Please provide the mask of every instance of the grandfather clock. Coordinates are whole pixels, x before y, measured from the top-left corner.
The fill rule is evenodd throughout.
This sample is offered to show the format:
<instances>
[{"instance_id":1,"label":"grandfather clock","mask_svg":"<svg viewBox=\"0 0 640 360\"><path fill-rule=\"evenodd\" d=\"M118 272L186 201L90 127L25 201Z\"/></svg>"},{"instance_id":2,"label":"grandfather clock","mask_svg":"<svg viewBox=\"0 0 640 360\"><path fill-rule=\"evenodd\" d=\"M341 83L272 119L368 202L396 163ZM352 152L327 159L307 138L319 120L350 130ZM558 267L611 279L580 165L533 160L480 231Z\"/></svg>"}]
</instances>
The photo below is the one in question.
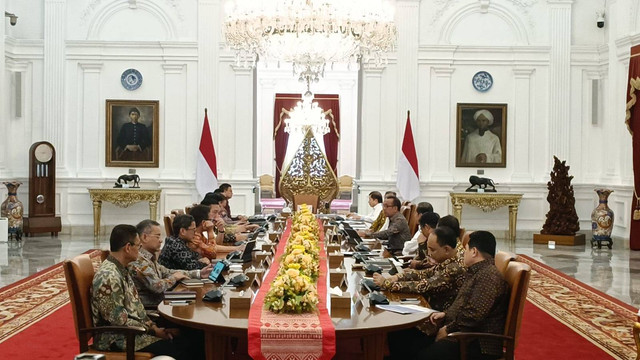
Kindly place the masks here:
<instances>
[{"instance_id":1,"label":"grandfather clock","mask_svg":"<svg viewBox=\"0 0 640 360\"><path fill-rule=\"evenodd\" d=\"M29 217L24 219L24 233L28 236L35 233L50 232L52 236L58 234L61 230L61 218L55 215L56 166L55 159L55 149L51 143L44 141L34 143L30 148L29 153Z\"/></svg>"}]
</instances>

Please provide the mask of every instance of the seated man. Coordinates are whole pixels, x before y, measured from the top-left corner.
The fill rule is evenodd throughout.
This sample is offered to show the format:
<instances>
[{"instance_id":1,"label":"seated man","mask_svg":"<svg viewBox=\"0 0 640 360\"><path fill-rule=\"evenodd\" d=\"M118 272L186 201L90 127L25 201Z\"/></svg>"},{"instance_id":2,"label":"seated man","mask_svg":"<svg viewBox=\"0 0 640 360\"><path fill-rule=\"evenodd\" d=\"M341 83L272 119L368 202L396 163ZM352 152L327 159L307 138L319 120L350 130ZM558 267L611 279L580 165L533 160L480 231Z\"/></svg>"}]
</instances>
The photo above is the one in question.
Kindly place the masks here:
<instances>
[{"instance_id":1,"label":"seated man","mask_svg":"<svg viewBox=\"0 0 640 360\"><path fill-rule=\"evenodd\" d=\"M405 242L402 253L403 256L415 256L418 251L418 240L420 237L423 242L427 241L425 236L419 237L422 233L420 227L419 227L411 240ZM427 202L420 202L417 206L414 215L414 219L418 224L422 214L429 212L433 212L433 208L431 204Z\"/></svg>"},{"instance_id":2,"label":"seated man","mask_svg":"<svg viewBox=\"0 0 640 360\"><path fill-rule=\"evenodd\" d=\"M475 231L470 236L469 242L465 248L464 261L465 265L468 269L467 277L451 307L445 312L434 313L430 318L431 323L440 327L434 343L424 347L418 353L418 359L459 359L459 342L448 339L446 334L459 331L503 334L504 326L509 303L509 290L508 285L494 263L496 244L495 237L488 231ZM470 358L477 359L493 359L501 357L503 344L501 339L481 339L470 343L467 350Z\"/></svg>"},{"instance_id":3,"label":"seated man","mask_svg":"<svg viewBox=\"0 0 640 360\"><path fill-rule=\"evenodd\" d=\"M228 183L224 183L220 185L218 190L225 196L228 201L232 198L233 194L232 186ZM247 219L246 217L242 215L237 215L236 217L232 217L229 204L228 203L224 209L225 210L228 217L235 221L239 220L242 221L246 221Z\"/></svg>"},{"instance_id":4,"label":"seated man","mask_svg":"<svg viewBox=\"0 0 640 360\"><path fill-rule=\"evenodd\" d=\"M436 228L428 237L427 244L430 256L436 264L429 269L413 271L409 270L386 279L380 274L374 274L374 282L384 290L389 290L393 292L416 293L421 294L429 303L432 309L444 311L452 304L457 295L459 289L463 282L466 271L462 263L458 262L455 248L456 244L456 236L450 228Z\"/></svg>"},{"instance_id":5,"label":"seated man","mask_svg":"<svg viewBox=\"0 0 640 360\"><path fill-rule=\"evenodd\" d=\"M142 246L139 251L138 259L129 263L127 267L130 272L139 294L140 299L145 306L157 306L163 299L163 292L171 288L180 280L190 278L207 278L212 269L212 265L208 265L202 269L192 270L188 271L169 269L165 267L157 262L157 256L162 246L162 236L160 224L152 220L143 220L136 227Z\"/></svg>"},{"instance_id":6,"label":"seated man","mask_svg":"<svg viewBox=\"0 0 640 360\"><path fill-rule=\"evenodd\" d=\"M421 233L417 240L418 249L416 255L413 260L411 260L409 267L413 269L424 269L434 265L434 263L428 255L427 240L429 236L436 228L440 218L438 214L432 212L430 213L426 213L421 216L419 222L420 231Z\"/></svg>"},{"instance_id":7,"label":"seated man","mask_svg":"<svg viewBox=\"0 0 640 360\"><path fill-rule=\"evenodd\" d=\"M214 192L208 193L199 205L212 206L212 214L213 216L208 219L216 223L216 233L224 232L224 242L232 242L241 241L245 239L244 235L238 234L244 232L256 230L259 226L255 224L250 224L245 220L233 220L227 216L225 208L229 204L227 199L218 189Z\"/></svg>"},{"instance_id":8,"label":"seated man","mask_svg":"<svg viewBox=\"0 0 640 360\"><path fill-rule=\"evenodd\" d=\"M141 243L135 227L131 225L117 225L113 230L110 237L110 254L95 273L91 289L91 307L93 323L96 327L111 326L137 326L145 328L148 333L136 336L135 345L135 351L151 352L155 355L167 355L177 359L192 359L190 355L185 352L188 348L179 335L178 330L158 327L147 315L126 266L131 262L137 259ZM116 351L125 351L125 337L120 334L106 332L95 334L94 343L97 350Z\"/></svg>"},{"instance_id":9,"label":"seated man","mask_svg":"<svg viewBox=\"0 0 640 360\"><path fill-rule=\"evenodd\" d=\"M388 257L392 255L401 256L403 246L406 241L410 240L411 236L407 220L405 218L399 211L401 206L400 200L396 197L391 196L385 199L383 205L383 210L385 214L389 219L389 225L387 229L382 231L374 232L370 230L362 231L363 230L358 231L358 234L363 237L369 237L383 239L388 239L388 243L384 255Z\"/></svg>"},{"instance_id":10,"label":"seated man","mask_svg":"<svg viewBox=\"0 0 640 360\"><path fill-rule=\"evenodd\" d=\"M158 262L167 268L171 269L188 270L195 270L200 269L211 263L210 260L199 252L200 248L193 240L195 236L196 226L193 216L184 214L176 216L173 222L173 228L174 236L168 237L159 257Z\"/></svg>"},{"instance_id":11,"label":"seated man","mask_svg":"<svg viewBox=\"0 0 640 360\"><path fill-rule=\"evenodd\" d=\"M214 248L215 254L215 258L224 258L228 253L243 249L239 246L221 245L225 236L224 230L216 234L216 226L220 225L217 209L219 209L219 205L214 204L212 205L198 205L193 208L190 213L193 217L196 225L196 229L193 241L198 245L207 247L210 246ZM238 234L235 239L246 235ZM213 223L217 221L217 225ZM224 224L221 228L224 229Z\"/></svg>"},{"instance_id":12,"label":"seated man","mask_svg":"<svg viewBox=\"0 0 640 360\"><path fill-rule=\"evenodd\" d=\"M376 191L372 191L374 192L369 193L369 197L368 204L372 208L371 212L367 215L360 215L353 213L349 213L347 216L348 219L362 220L368 223L373 223L378 217L382 211L383 206L382 205L383 200L381 192Z\"/></svg>"}]
</instances>

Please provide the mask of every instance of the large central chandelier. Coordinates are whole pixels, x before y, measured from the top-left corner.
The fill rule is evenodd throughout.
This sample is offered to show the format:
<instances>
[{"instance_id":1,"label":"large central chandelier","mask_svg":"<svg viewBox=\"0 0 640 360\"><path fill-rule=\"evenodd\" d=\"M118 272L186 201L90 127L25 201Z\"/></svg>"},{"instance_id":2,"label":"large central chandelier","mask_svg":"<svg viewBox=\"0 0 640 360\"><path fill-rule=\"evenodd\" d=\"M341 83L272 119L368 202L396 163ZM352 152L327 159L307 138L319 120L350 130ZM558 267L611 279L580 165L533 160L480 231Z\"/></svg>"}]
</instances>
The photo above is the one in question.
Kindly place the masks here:
<instances>
[{"instance_id":1,"label":"large central chandelier","mask_svg":"<svg viewBox=\"0 0 640 360\"><path fill-rule=\"evenodd\" d=\"M394 10L389 1L376 0L231 0L226 5L227 17L224 24L224 34L227 43L236 53L238 62L253 65L259 60L292 63L294 74L301 81L311 81L316 82L323 76L326 65L336 63L359 64L357 62L381 64L386 61L386 53L394 49L397 36L396 28L393 22Z\"/></svg>"}]
</instances>

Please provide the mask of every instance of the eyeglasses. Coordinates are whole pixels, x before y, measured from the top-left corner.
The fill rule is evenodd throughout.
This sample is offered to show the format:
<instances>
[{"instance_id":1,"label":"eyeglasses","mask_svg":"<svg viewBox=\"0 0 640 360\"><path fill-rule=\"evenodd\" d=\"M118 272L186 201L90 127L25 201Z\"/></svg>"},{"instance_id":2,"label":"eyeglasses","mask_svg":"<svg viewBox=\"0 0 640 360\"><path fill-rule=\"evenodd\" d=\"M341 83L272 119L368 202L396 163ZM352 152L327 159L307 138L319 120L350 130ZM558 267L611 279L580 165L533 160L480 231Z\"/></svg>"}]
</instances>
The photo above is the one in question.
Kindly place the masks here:
<instances>
[{"instance_id":1,"label":"eyeglasses","mask_svg":"<svg viewBox=\"0 0 640 360\"><path fill-rule=\"evenodd\" d=\"M151 236L160 238L163 235L160 233L144 233L148 236Z\"/></svg>"},{"instance_id":2,"label":"eyeglasses","mask_svg":"<svg viewBox=\"0 0 640 360\"><path fill-rule=\"evenodd\" d=\"M132 246L130 247L137 247L135 248L140 249L142 247L142 243L140 242L136 243L130 243L128 244Z\"/></svg>"}]
</instances>

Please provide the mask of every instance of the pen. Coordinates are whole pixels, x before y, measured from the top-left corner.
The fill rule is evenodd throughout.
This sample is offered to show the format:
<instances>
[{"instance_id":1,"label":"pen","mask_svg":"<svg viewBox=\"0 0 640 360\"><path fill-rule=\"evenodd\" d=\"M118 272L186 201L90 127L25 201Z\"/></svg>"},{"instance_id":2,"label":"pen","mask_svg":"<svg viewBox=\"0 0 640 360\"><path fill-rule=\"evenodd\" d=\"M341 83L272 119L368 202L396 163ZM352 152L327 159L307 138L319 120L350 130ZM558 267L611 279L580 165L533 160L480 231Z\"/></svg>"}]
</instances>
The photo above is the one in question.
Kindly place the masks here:
<instances>
[{"instance_id":1,"label":"pen","mask_svg":"<svg viewBox=\"0 0 640 360\"><path fill-rule=\"evenodd\" d=\"M416 298L401 298L400 301L417 301L420 299Z\"/></svg>"}]
</instances>

